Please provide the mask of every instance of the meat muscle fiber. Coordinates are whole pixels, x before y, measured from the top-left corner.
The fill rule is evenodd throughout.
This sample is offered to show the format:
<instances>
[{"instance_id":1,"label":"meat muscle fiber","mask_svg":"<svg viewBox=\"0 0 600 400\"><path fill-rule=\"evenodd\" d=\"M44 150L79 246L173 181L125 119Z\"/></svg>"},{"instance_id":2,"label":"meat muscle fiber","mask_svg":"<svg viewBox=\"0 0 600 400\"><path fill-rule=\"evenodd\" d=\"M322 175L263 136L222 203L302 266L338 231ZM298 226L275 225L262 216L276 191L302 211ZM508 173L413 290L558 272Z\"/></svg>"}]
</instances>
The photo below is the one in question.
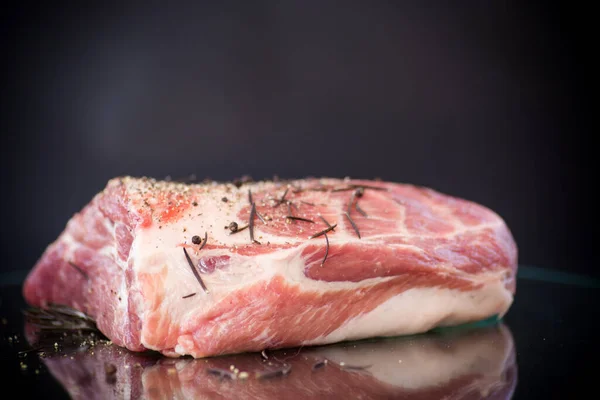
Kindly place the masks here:
<instances>
[{"instance_id":1,"label":"meat muscle fiber","mask_svg":"<svg viewBox=\"0 0 600 400\"><path fill-rule=\"evenodd\" d=\"M380 336L392 336L419 333L441 326L450 326L497 316L502 317L511 306L516 289L517 247L510 231L500 216L480 205L418 186L388 182L325 178L275 182L186 184L144 178L122 177L113 179L81 211L72 217L58 238L50 244L27 277L23 290L27 303L43 307L51 303L74 307L95 319L99 329L116 344L134 351L155 350L173 358L185 355L201 357L287 347L324 344Z\"/></svg>"}]
</instances>

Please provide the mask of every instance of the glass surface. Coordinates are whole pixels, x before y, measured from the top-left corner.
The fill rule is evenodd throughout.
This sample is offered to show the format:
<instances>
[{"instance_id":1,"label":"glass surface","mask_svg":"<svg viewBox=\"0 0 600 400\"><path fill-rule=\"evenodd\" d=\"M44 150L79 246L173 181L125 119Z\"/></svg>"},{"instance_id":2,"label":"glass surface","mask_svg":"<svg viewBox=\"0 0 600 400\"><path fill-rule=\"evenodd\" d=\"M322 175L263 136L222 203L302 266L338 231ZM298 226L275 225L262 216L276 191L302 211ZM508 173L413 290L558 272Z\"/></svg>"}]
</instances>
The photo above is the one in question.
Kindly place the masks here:
<instances>
[{"instance_id":1,"label":"glass surface","mask_svg":"<svg viewBox=\"0 0 600 400\"><path fill-rule=\"evenodd\" d=\"M24 318L23 311L27 307L22 298L18 277L5 275L0 290L0 345L2 357L2 380L5 390L15 387L19 398L52 398L111 399L140 398L163 399L224 398L281 399L341 398L386 399L400 398L441 399L570 398L593 386L596 334L593 328L600 284L594 280L539 268L520 267L515 303L502 321L490 321L406 337L367 340L315 347L194 360L189 358L171 359L153 354L134 354L102 341L99 333L89 332L81 335L37 334L34 326Z\"/></svg>"}]
</instances>

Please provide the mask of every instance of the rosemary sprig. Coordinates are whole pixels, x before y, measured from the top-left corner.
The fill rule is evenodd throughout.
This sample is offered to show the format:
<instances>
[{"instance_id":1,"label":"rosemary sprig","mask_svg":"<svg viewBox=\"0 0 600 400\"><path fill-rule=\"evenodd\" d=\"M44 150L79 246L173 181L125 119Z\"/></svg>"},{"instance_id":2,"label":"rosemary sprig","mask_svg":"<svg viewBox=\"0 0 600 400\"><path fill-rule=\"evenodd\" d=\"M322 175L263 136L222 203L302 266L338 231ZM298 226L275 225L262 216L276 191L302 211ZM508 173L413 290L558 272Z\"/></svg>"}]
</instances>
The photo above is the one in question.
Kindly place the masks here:
<instances>
[{"instance_id":1,"label":"rosemary sprig","mask_svg":"<svg viewBox=\"0 0 600 400\"><path fill-rule=\"evenodd\" d=\"M361 236L357 226L353 220L350 216L349 213L345 213L345 215L349 221L351 225L356 233L359 239L361 239Z\"/></svg>"},{"instance_id":2,"label":"rosemary sprig","mask_svg":"<svg viewBox=\"0 0 600 400\"><path fill-rule=\"evenodd\" d=\"M324 257L322 262L321 263L321 267L323 266L328 256L329 250L329 241L327 233L324 233L324 236L326 240L326 248Z\"/></svg>"},{"instance_id":3,"label":"rosemary sprig","mask_svg":"<svg viewBox=\"0 0 600 400\"><path fill-rule=\"evenodd\" d=\"M328 228L316 233L309 237L309 239L312 239L318 237L327 233L333 230L334 230L337 225L338 224L334 224L329 227Z\"/></svg>"},{"instance_id":4,"label":"rosemary sprig","mask_svg":"<svg viewBox=\"0 0 600 400\"><path fill-rule=\"evenodd\" d=\"M367 213L359 206L358 201L357 200L355 204L355 209L365 217L368 217Z\"/></svg>"},{"instance_id":5,"label":"rosemary sprig","mask_svg":"<svg viewBox=\"0 0 600 400\"><path fill-rule=\"evenodd\" d=\"M291 215L289 215L285 217L287 219L301 221L310 223L314 223L314 221L309 219L295 216Z\"/></svg>"},{"instance_id":6,"label":"rosemary sprig","mask_svg":"<svg viewBox=\"0 0 600 400\"><path fill-rule=\"evenodd\" d=\"M248 224L250 235L250 239L252 243L260 244L261 243L254 239L254 220L256 213L256 207L255 203L252 203L252 206L249 218L249 222Z\"/></svg>"},{"instance_id":7,"label":"rosemary sprig","mask_svg":"<svg viewBox=\"0 0 600 400\"><path fill-rule=\"evenodd\" d=\"M331 228L332 226L323 216L319 214L319 218L329 227Z\"/></svg>"},{"instance_id":8,"label":"rosemary sprig","mask_svg":"<svg viewBox=\"0 0 600 400\"><path fill-rule=\"evenodd\" d=\"M272 206L275 207L276 207L284 203L285 201L286 196L289 191L289 187L287 187L280 199Z\"/></svg>"},{"instance_id":9,"label":"rosemary sprig","mask_svg":"<svg viewBox=\"0 0 600 400\"><path fill-rule=\"evenodd\" d=\"M209 291L205 285L201 277L193 263L185 247L183 247L183 250L187 261L194 275L201 286L205 293L209 293ZM205 245L206 241L206 236L208 235L205 235L205 239L200 249Z\"/></svg>"}]
</instances>

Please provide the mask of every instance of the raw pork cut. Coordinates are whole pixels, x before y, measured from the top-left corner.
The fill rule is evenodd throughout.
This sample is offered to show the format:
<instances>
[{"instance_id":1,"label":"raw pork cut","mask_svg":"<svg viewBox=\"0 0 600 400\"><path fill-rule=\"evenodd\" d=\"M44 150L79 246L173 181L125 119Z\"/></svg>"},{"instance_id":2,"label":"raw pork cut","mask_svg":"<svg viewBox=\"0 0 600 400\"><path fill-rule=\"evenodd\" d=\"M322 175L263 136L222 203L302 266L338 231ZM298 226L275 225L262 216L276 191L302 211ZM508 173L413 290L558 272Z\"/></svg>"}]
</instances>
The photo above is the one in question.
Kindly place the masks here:
<instances>
[{"instance_id":1,"label":"raw pork cut","mask_svg":"<svg viewBox=\"0 0 600 400\"><path fill-rule=\"evenodd\" d=\"M280 181L187 184L143 178L123 177L114 179L80 212L73 216L57 240L48 247L24 283L24 297L31 305L43 307L51 303L72 307L94 318L99 329L116 344L134 351L154 350L171 357L190 355L195 358L276 348L323 344L373 337L420 333L439 326L454 325L506 314L514 298L518 248L503 219L483 206L418 186L388 182L329 178Z\"/></svg>"}]
</instances>

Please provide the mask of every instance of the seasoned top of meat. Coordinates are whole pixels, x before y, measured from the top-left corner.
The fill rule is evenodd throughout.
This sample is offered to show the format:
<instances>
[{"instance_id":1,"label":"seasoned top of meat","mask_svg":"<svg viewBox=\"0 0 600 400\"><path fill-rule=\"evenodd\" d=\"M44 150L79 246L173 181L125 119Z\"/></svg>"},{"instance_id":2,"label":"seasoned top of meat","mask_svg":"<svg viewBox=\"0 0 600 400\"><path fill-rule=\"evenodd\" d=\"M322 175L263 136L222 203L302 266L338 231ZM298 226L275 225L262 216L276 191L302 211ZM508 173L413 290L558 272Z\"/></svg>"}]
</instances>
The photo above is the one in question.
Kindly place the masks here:
<instances>
[{"instance_id":1,"label":"seasoned top of meat","mask_svg":"<svg viewBox=\"0 0 600 400\"><path fill-rule=\"evenodd\" d=\"M515 265L517 256L516 245L502 218L482 205L443 194L428 188L388 182L328 178L296 180L278 182L266 181L247 183L239 187L233 183L216 183L188 184L144 178L121 177L111 180L105 190L123 189L123 199L130 202L126 207L138 222L140 228L162 227L185 220L189 227L183 226L180 237L183 245L191 245L194 235L202 239L206 232L209 238L208 246L226 247L235 252L243 254L264 253L269 247L258 247L259 243L276 248L298 245L333 225L337 226L328 232L328 238L333 242L361 240L361 243L381 243L422 247L467 240L474 231L487 236L497 242L499 256L485 261L505 265ZM443 246L438 253L443 258L451 250ZM256 204L254 218L250 221L252 203ZM238 228L232 232L232 224Z\"/></svg>"}]
</instances>

